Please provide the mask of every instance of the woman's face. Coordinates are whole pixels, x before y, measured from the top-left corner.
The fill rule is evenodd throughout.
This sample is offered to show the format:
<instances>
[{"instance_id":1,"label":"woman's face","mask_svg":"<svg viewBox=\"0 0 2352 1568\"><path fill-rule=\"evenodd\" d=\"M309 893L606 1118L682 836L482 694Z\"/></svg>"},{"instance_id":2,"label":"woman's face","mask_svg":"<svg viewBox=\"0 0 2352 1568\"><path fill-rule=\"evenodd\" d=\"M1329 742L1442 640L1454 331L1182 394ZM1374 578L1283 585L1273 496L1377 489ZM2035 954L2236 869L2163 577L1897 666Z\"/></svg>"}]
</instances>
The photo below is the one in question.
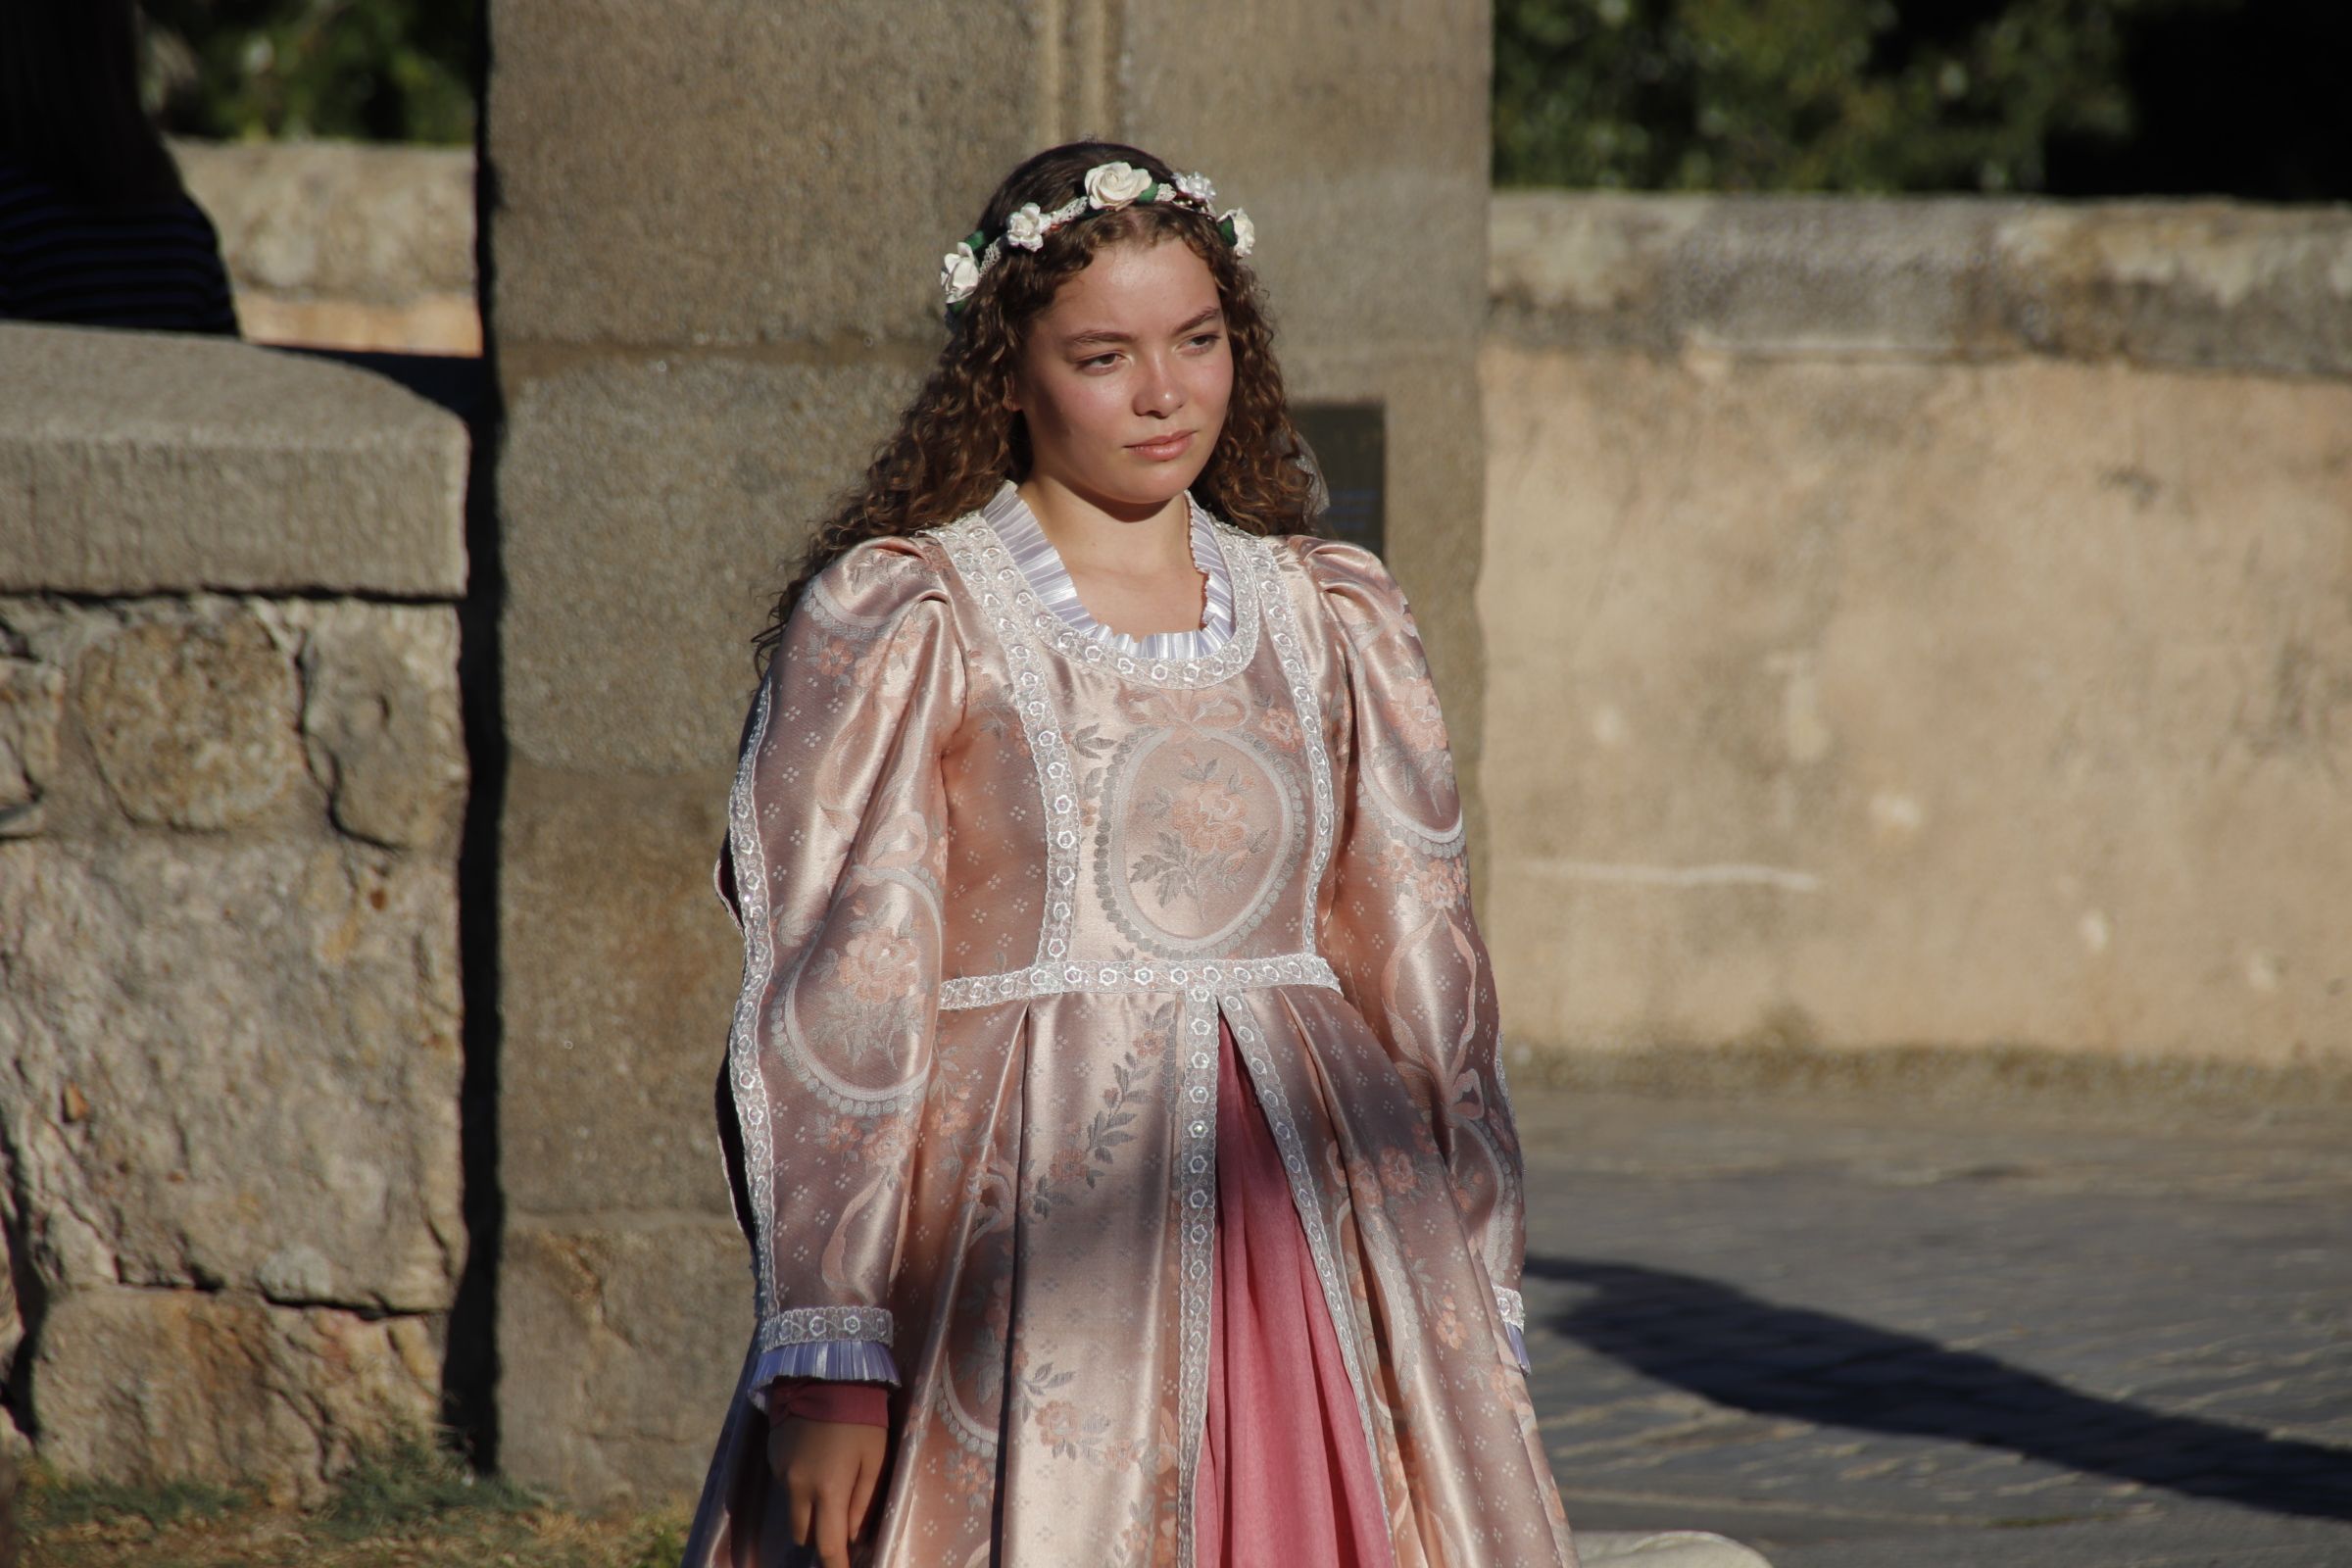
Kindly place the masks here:
<instances>
[{"instance_id":1,"label":"woman's face","mask_svg":"<svg viewBox=\"0 0 2352 1568\"><path fill-rule=\"evenodd\" d=\"M1030 323L1005 404L1026 416L1035 475L1055 481L1110 512L1150 514L1190 486L1205 466L1223 426L1233 383L1233 363L1215 280L1206 264L1181 239L1121 243L1108 246L1060 286L1052 304Z\"/></svg>"}]
</instances>

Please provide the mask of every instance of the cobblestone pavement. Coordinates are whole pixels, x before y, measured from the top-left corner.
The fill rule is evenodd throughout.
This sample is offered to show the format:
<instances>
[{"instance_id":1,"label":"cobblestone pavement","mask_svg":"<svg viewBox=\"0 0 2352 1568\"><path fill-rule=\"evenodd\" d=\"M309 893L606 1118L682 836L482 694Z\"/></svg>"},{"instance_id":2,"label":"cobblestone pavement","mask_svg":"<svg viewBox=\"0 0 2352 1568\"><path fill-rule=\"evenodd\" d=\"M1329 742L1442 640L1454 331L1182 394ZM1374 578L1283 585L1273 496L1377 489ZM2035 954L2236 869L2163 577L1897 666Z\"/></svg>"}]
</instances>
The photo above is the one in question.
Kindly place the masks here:
<instances>
[{"instance_id":1,"label":"cobblestone pavement","mask_svg":"<svg viewBox=\"0 0 2352 1568\"><path fill-rule=\"evenodd\" d=\"M1514 1087L1532 1184L1526 1295L1534 1395L1572 1525L1594 1531L1689 1528L1715 1530L1760 1549L1780 1568L2125 1568L2222 1563L2259 1568L2352 1568L2352 1116L2341 1110L2160 1105L2101 1110L1768 1098L1682 1100Z\"/></svg>"}]
</instances>

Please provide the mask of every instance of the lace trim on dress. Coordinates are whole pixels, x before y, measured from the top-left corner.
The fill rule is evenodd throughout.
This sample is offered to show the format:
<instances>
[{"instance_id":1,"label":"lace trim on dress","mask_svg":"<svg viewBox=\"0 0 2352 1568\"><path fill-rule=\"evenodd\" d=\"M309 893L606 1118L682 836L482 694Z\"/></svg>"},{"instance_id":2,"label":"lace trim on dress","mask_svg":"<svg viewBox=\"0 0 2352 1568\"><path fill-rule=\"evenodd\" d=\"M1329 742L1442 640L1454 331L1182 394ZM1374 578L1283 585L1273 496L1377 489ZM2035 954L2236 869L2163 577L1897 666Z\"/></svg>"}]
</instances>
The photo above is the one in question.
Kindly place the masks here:
<instances>
[{"instance_id":1,"label":"lace trim on dress","mask_svg":"<svg viewBox=\"0 0 2352 1568\"><path fill-rule=\"evenodd\" d=\"M1338 978L1328 961L1316 954L1303 952L1259 957L1199 961L1143 959L1034 965L1027 969L951 978L943 982L940 1004L943 1009L972 1008L1018 998L1075 992L1125 993L1173 992L1221 987L1274 987L1304 984L1339 990Z\"/></svg>"},{"instance_id":2,"label":"lace trim on dress","mask_svg":"<svg viewBox=\"0 0 2352 1568\"><path fill-rule=\"evenodd\" d=\"M1234 596L1230 572L1217 539L1212 516L1187 492L1190 548L1194 565L1206 576L1202 626L1191 630L1149 634L1141 638L1119 633L1096 620L1083 605L1064 564L1011 480L1006 480L981 510L1023 574L1037 600L1061 622L1086 637L1115 651L1153 660L1198 660L1225 643L1235 630Z\"/></svg>"},{"instance_id":3,"label":"lace trim on dress","mask_svg":"<svg viewBox=\"0 0 2352 1568\"><path fill-rule=\"evenodd\" d=\"M889 1308L867 1305L832 1305L788 1309L762 1318L755 1342L762 1352L786 1346L837 1341L870 1341L887 1343L895 1338L895 1316Z\"/></svg>"},{"instance_id":4,"label":"lace trim on dress","mask_svg":"<svg viewBox=\"0 0 2352 1568\"><path fill-rule=\"evenodd\" d=\"M1217 1083L1216 1030L1219 1006L1214 991L1198 984L1186 993L1177 1056L1181 1077L1177 1159L1173 1174L1178 1231L1178 1317L1181 1334L1178 1362L1178 1430L1196 1435L1204 1431L1212 1314ZM1193 1511L1201 1443L1190 1441L1177 1444L1179 1516L1176 1560L1185 1565L1195 1563Z\"/></svg>"},{"instance_id":5,"label":"lace trim on dress","mask_svg":"<svg viewBox=\"0 0 2352 1568\"><path fill-rule=\"evenodd\" d=\"M1338 817L1333 764L1326 742L1321 706L1306 661L1304 644L1287 587L1278 580L1270 585L1265 601L1271 624L1271 638L1304 736L1313 796L1314 829L1312 857L1305 884L1309 892L1301 918L1301 946L1311 952L1317 947L1316 918L1323 876L1333 851Z\"/></svg>"},{"instance_id":6,"label":"lace trim on dress","mask_svg":"<svg viewBox=\"0 0 2352 1568\"><path fill-rule=\"evenodd\" d=\"M1224 681L1249 664L1256 648L1259 614L1255 607L1259 593L1275 591L1270 549L1264 541L1207 514L1234 600L1232 633L1200 657L1160 658L1125 652L1106 641L1082 632L1042 602L984 510L977 510L933 530L1018 666L1032 659L1031 645L1139 683L1165 688L1198 688ZM1018 667L1015 681L1025 674L1034 686L1037 670ZM1026 717L1030 706L1019 704Z\"/></svg>"},{"instance_id":7,"label":"lace trim on dress","mask_svg":"<svg viewBox=\"0 0 2352 1568\"><path fill-rule=\"evenodd\" d=\"M727 1070L744 1152L744 1169L753 1223L755 1310L764 1318L777 1298L771 1235L774 1210L772 1130L767 1112L765 1083L759 1059L757 1018L774 961L774 946L767 918L767 874L759 834L753 786L756 764L771 715L771 686L761 683L729 796L729 856L742 911L739 922L747 943L746 973L730 1024Z\"/></svg>"},{"instance_id":8,"label":"lace trim on dress","mask_svg":"<svg viewBox=\"0 0 2352 1568\"><path fill-rule=\"evenodd\" d=\"M1525 1373L1532 1369L1524 1335L1524 1305L1521 1292L1494 1285L1494 1293L1499 1314L1504 1324L1506 1335L1520 1370Z\"/></svg>"}]
</instances>

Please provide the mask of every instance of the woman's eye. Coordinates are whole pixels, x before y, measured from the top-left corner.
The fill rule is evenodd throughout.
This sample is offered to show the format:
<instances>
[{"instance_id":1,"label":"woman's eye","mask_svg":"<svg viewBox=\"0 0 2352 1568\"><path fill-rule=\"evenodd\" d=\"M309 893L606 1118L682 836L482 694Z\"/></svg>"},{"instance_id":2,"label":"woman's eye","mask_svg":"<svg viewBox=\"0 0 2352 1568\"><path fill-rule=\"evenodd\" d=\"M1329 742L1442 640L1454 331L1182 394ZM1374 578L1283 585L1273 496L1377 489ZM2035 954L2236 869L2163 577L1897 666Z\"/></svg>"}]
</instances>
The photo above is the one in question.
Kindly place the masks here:
<instances>
[{"instance_id":1,"label":"woman's eye","mask_svg":"<svg viewBox=\"0 0 2352 1568\"><path fill-rule=\"evenodd\" d=\"M1221 333L1211 331L1198 335L1189 341L1195 345L1204 345L1213 344L1220 339Z\"/></svg>"},{"instance_id":2,"label":"woman's eye","mask_svg":"<svg viewBox=\"0 0 2352 1568\"><path fill-rule=\"evenodd\" d=\"M1102 355L1091 357L1078 362L1081 368L1089 368L1106 367L1112 363L1117 357L1115 353L1106 353Z\"/></svg>"}]
</instances>

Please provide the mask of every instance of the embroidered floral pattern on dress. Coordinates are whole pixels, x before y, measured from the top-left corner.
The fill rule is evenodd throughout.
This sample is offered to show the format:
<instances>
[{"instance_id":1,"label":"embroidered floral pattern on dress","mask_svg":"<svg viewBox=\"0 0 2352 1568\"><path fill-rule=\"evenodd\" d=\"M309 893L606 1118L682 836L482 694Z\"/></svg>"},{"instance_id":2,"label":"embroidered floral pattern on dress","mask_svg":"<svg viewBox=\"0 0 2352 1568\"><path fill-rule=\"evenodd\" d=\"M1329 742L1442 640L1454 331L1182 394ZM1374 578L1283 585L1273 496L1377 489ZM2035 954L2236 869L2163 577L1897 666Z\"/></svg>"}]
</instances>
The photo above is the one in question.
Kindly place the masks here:
<instances>
[{"instance_id":1,"label":"embroidered floral pattern on dress","mask_svg":"<svg viewBox=\"0 0 2352 1568\"><path fill-rule=\"evenodd\" d=\"M920 1035L922 1014L929 1006L930 971L909 917L903 911L885 910L845 915L842 921L843 940L820 951L796 983L780 992L774 1006L790 1014L777 1020L786 1038L820 1035L832 1045L831 1054L853 1070L875 1062L899 1070L910 1040ZM848 1107L870 1107L900 1100L912 1086L897 1085L873 1093L854 1087L812 1055L801 1059L816 1089ZM817 1001L813 1012L804 1017L800 996L804 991Z\"/></svg>"},{"instance_id":2,"label":"embroidered floral pattern on dress","mask_svg":"<svg viewBox=\"0 0 2352 1568\"><path fill-rule=\"evenodd\" d=\"M1274 909L1305 847L1302 802L1292 762L1240 727L1212 730L1150 727L1133 730L1105 765L1094 844L1094 883L1101 906L1129 942L1165 958L1227 952L1246 942Z\"/></svg>"},{"instance_id":3,"label":"embroidered floral pattern on dress","mask_svg":"<svg viewBox=\"0 0 2352 1568\"><path fill-rule=\"evenodd\" d=\"M1403 672L1385 686L1373 704L1377 725L1368 725L1358 768L1363 799L1417 856L1442 862L1457 861L1466 844L1454 768L1433 680L1408 615L1392 624L1351 628L1349 636L1362 639L1361 652L1368 658L1388 657L1401 662ZM1420 799L1410 799L1393 780L1406 780Z\"/></svg>"}]
</instances>

